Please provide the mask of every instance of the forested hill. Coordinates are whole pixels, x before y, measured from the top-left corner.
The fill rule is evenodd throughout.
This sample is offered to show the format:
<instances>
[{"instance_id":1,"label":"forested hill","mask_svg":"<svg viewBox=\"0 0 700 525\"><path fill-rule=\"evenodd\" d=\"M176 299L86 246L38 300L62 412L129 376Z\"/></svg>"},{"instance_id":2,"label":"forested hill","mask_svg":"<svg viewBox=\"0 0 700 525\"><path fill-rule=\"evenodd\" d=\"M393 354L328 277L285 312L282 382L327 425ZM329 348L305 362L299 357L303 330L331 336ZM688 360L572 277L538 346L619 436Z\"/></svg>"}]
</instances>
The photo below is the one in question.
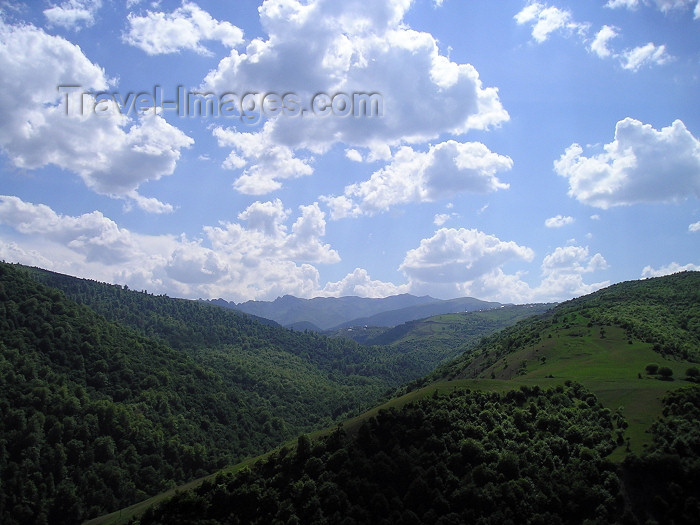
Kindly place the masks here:
<instances>
[{"instance_id":1,"label":"forested hill","mask_svg":"<svg viewBox=\"0 0 700 525\"><path fill-rule=\"evenodd\" d=\"M0 406L3 416L0 427L0 523L72 523L132 504L142 498L265 451L303 433L330 425L376 403L380 397L429 370L446 356L430 344L404 351L388 346L362 346L353 341L284 329L274 323L199 301L175 299L19 265L0 263ZM492 331L496 326L488 325L479 329Z\"/></svg>"},{"instance_id":2,"label":"forested hill","mask_svg":"<svg viewBox=\"0 0 700 525\"><path fill-rule=\"evenodd\" d=\"M583 344L591 342L590 338L605 339L606 330L618 329L628 345L645 344L661 358L700 362L700 272L683 272L669 276L619 283L585 296L559 304L549 312L518 323L486 338L455 361L437 370L420 383L443 378L480 377L486 372L497 374L495 364L508 362L508 355L524 354L549 346L559 337L566 335L566 340Z\"/></svg>"},{"instance_id":3,"label":"forested hill","mask_svg":"<svg viewBox=\"0 0 700 525\"><path fill-rule=\"evenodd\" d=\"M387 378L392 372L368 364L371 351L352 342L293 332L257 322L246 316L193 301L179 301L0 262L0 523L74 523L118 508L277 445L305 431L330 424L335 417L370 402L396 383ZM61 280L65 292L41 283ZM80 305L68 295L92 306Z\"/></svg>"},{"instance_id":4,"label":"forested hill","mask_svg":"<svg viewBox=\"0 0 700 525\"><path fill-rule=\"evenodd\" d=\"M183 491L156 507L150 507L138 521L141 525L168 525L181 522L189 525L297 523L340 524L423 524L456 525L471 523L593 524L698 523L700 483L700 387L687 387L667 396L663 415L650 430L654 439L643 456L629 456L620 466L605 459L614 448L613 431L625 425L625 420L600 404L594 395L577 383L546 389L523 387L503 393L458 389L434 394L403 406L380 411L352 435L339 428L316 442L301 435L295 448L284 448L238 473L219 474L192 491Z\"/></svg>"}]
</instances>

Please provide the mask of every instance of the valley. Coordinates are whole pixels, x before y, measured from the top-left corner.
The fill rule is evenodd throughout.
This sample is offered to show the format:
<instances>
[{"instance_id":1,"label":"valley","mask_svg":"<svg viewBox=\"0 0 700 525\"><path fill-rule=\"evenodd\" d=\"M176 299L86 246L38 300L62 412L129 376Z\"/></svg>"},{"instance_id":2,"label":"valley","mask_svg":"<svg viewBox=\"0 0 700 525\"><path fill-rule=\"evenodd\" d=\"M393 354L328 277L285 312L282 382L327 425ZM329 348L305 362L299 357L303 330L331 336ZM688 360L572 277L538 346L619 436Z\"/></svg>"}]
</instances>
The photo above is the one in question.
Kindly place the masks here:
<instances>
[{"instance_id":1,"label":"valley","mask_svg":"<svg viewBox=\"0 0 700 525\"><path fill-rule=\"evenodd\" d=\"M183 301L30 268L2 264L2 418L2 523L72 523L173 523L174 516L188 516L187 523L234 522L342 522L341 517L363 522L369 514L391 522L503 518L526 510L506 503L519 483L534 484L541 493L564 500L574 494L596 506L564 509L535 498L527 504L534 521L568 513L577 519L639 521L659 518L662 507L682 524L694 507L689 495L698 484L696 455L700 441L694 420L699 341L700 275L691 271L663 278L623 283L559 305L505 305L481 311L445 314L389 327L357 327L349 340L346 328L327 335L283 328L273 322L198 301ZM410 484L382 483L386 503L371 502L351 481L369 486L393 476L435 479L438 489L424 508L414 506ZM658 488L659 505L642 505L640 480L662 466L661 458L679 458L669 474L681 491ZM538 451L544 447L551 456L550 471L564 477L590 476L566 489L553 485L535 471L532 461L550 461ZM252 483L260 487L260 500L247 496L248 514L227 514ZM311 508L298 498L312 481L317 492ZM269 476L300 484L300 494L288 493ZM359 464L331 460L345 450L350 457L367 455ZM466 445L480 451L477 464L468 457ZM275 515L264 514L271 497L277 501ZM387 428L404 426L408 441ZM683 428L683 434L669 434L668 428ZM332 491L348 499L328 499ZM471 417L486 418L476 427ZM385 475L371 465L384 464Z\"/></svg>"}]
</instances>

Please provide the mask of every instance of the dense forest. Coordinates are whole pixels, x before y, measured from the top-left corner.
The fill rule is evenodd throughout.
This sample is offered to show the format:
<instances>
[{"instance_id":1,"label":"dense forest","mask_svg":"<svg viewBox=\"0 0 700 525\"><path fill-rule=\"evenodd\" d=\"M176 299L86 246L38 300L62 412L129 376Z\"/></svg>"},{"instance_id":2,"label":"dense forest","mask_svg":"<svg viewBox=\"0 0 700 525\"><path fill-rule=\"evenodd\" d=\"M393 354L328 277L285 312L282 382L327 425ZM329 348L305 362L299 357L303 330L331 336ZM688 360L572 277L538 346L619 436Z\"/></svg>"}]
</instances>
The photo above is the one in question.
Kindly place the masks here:
<instances>
[{"instance_id":1,"label":"dense forest","mask_svg":"<svg viewBox=\"0 0 700 525\"><path fill-rule=\"evenodd\" d=\"M387 392L433 368L430 359L444 359L438 351L413 354L386 347L359 345L353 341L284 329L276 324L202 302L174 299L32 268L0 263L0 507L0 523L70 523L109 512L272 448L312 430L328 426L371 405Z\"/></svg>"},{"instance_id":2,"label":"dense forest","mask_svg":"<svg viewBox=\"0 0 700 525\"><path fill-rule=\"evenodd\" d=\"M355 353L356 343L290 332L208 305L153 296L81 280L66 279L73 287L70 293L94 297L95 289L104 295L91 306L123 321L118 324L67 298L65 293L38 282L35 271L3 263L0 267L0 469L0 523L74 523L86 517L105 513L252 455L256 455L301 433L332 422L334 417L376 398L393 383L363 371Z\"/></svg>"},{"instance_id":3,"label":"dense forest","mask_svg":"<svg viewBox=\"0 0 700 525\"><path fill-rule=\"evenodd\" d=\"M547 390L525 387L502 394L456 389L396 409L384 410L366 422L355 435L346 434L341 427L315 443L302 435L295 449L286 448L235 474L221 474L192 491L183 492L143 514L140 524L292 524L395 524L614 523L674 522L695 524L700 508L697 496L700 492L700 428L697 424L700 388L681 390L666 399L667 415L654 426L655 445L642 457L629 457L620 468L605 459L615 446L612 437L614 428L622 423L580 385L570 384Z\"/></svg>"},{"instance_id":4,"label":"dense forest","mask_svg":"<svg viewBox=\"0 0 700 525\"><path fill-rule=\"evenodd\" d=\"M309 414L323 413L326 419L313 422L317 426L374 400L391 389L427 374L440 364L453 359L479 338L549 309L550 305L508 306L500 309L456 314L406 323L391 329L382 329L383 335L357 345L345 330L345 337L325 337L314 332L283 329L273 322L225 308L217 308L205 303L135 292L122 287L31 268L30 273L43 284L60 289L72 300L89 307L109 320L128 326L142 334L189 354L198 362L215 370L227 380L251 390L250 394L271 400L287 414L299 414L300 420L308 421ZM331 412L320 407L309 409L308 404L320 402L334 407ZM315 392L322 392L325 399L320 399ZM302 425L295 428L297 432L305 430Z\"/></svg>"}]
</instances>

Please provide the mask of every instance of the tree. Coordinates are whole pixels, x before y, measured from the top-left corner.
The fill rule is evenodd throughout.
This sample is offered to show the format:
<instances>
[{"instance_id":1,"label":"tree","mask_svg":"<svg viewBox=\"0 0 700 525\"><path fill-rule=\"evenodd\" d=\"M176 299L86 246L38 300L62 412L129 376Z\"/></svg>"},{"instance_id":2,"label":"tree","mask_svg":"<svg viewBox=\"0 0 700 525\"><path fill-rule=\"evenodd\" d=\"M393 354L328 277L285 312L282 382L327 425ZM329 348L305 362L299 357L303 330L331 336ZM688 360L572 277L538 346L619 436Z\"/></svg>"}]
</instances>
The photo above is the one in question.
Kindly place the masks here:
<instances>
[{"instance_id":1,"label":"tree","mask_svg":"<svg viewBox=\"0 0 700 525\"><path fill-rule=\"evenodd\" d=\"M700 370L696 367L691 367L686 370L686 375L688 380L694 381L698 381L700 377Z\"/></svg>"},{"instance_id":2,"label":"tree","mask_svg":"<svg viewBox=\"0 0 700 525\"><path fill-rule=\"evenodd\" d=\"M649 363L645 368L647 374L652 375L656 374L657 373L659 369L659 365L655 363Z\"/></svg>"}]
</instances>

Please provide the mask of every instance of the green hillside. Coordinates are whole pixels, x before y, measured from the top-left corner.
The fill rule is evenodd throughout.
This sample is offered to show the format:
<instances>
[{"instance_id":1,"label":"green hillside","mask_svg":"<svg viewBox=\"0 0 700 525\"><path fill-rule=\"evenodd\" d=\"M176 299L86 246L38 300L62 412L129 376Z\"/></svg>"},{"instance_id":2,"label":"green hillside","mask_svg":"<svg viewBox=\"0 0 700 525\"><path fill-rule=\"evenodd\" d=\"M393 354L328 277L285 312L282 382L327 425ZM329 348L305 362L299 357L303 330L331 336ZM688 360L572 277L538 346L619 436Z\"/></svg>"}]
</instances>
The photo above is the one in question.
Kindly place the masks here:
<instances>
[{"instance_id":1,"label":"green hillside","mask_svg":"<svg viewBox=\"0 0 700 525\"><path fill-rule=\"evenodd\" d=\"M369 350L347 341L291 332L217 307L191 301L180 301L3 263L0 267L0 448L0 523L73 523L114 510L273 447L305 431L331 424L336 416L370 403L394 384L379 366L368 366ZM61 281L66 293L39 281ZM78 304L66 296L74 296L93 307Z\"/></svg>"},{"instance_id":2,"label":"green hillside","mask_svg":"<svg viewBox=\"0 0 700 525\"><path fill-rule=\"evenodd\" d=\"M435 316L446 314L477 311L501 307L500 303L484 301L468 297L445 300L434 300L425 304L414 305L380 312L373 315L358 318L354 317L346 322L337 325L332 329L339 329L357 326L370 326L393 327L403 323Z\"/></svg>"},{"instance_id":3,"label":"green hillside","mask_svg":"<svg viewBox=\"0 0 700 525\"><path fill-rule=\"evenodd\" d=\"M359 327L334 331L330 335L351 339L367 346L382 346L378 351L385 355L383 361L389 366L406 371L406 381L412 380L407 376L420 377L424 376L442 364L452 361L484 336L492 334L521 320L549 310L554 304L531 304L529 305L510 305L488 310L440 315L424 319L407 322L391 328L373 327Z\"/></svg>"},{"instance_id":4,"label":"green hillside","mask_svg":"<svg viewBox=\"0 0 700 525\"><path fill-rule=\"evenodd\" d=\"M225 308L217 308L200 301L190 301L128 290L122 287L73 277L33 268L31 272L39 281L63 291L70 299L87 306L112 321L128 326L173 348L186 352L199 362L211 367L229 381L243 385L257 395L284 409L287 420L293 414L304 420L298 431L308 430L308 403L320 402L314 392L322 392L335 407L330 415L334 418L357 407L357 401L371 402L390 389L423 376L440 364L457 356L466 345L526 317L542 311L543 305L510 306L497 310L449 315L400 325L380 339L360 345L350 341L284 329L273 322ZM319 384L328 379L348 387L335 393ZM388 306L413 296L394 296L384 301ZM339 304L349 308L355 298L345 297ZM332 422L327 417L325 421L314 421L315 427ZM328 303L318 299L305 301L315 305ZM283 299L295 304L302 300L287 297ZM291 392L280 385L295 384ZM314 381L307 381L308 377L321 375Z\"/></svg>"},{"instance_id":5,"label":"green hillside","mask_svg":"<svg viewBox=\"0 0 700 525\"><path fill-rule=\"evenodd\" d=\"M618 284L587 296L563 303L542 316L524 321L484 339L481 343L453 362L439 368L427 377L414 383L409 389L435 381L460 378L509 380L517 384L551 384L569 380L578 381L593 391L607 407L624 414L630 425L623 438L635 452L640 452L650 439L647 429L661 413L661 398L667 392L688 383L687 371L696 368L700 359L700 272L686 272L666 277ZM651 363L671 370L672 376L665 378L658 374L648 374L646 368Z\"/></svg>"},{"instance_id":6,"label":"green hillside","mask_svg":"<svg viewBox=\"0 0 700 525\"><path fill-rule=\"evenodd\" d=\"M139 516L139 524L288 523L426 523L449 524L476 523L695 523L700 507L696 496L700 487L700 408L700 387L685 388L666 398L664 416L652 427L653 441L646 454L629 457L620 467L604 458L615 448L614 432L624 425L624 419L601 405L587 388L571 382L549 389L523 387L502 393L455 388L413 401L398 408L382 409L364 422L355 433L347 433L341 426L316 441L301 435L295 447L286 447L236 472L221 473L189 491L180 492Z\"/></svg>"},{"instance_id":7,"label":"green hillside","mask_svg":"<svg viewBox=\"0 0 700 525\"><path fill-rule=\"evenodd\" d=\"M181 486L173 501L143 515L143 523L294 522L368 523L427 522L434 523L501 522L523 514L535 522L644 522L648 519L686 523L698 505L690 496L700 485L697 389L679 392L697 381L700 340L700 273L694 272L617 285L549 309L546 305L442 316L375 333L376 346L290 330L202 302L174 299L4 263L0 267L0 523L73 523L128 506L148 496ZM392 388L398 397L346 422L338 432L336 422L372 405ZM325 426L312 442L300 439L301 450L281 445ZM203 481L202 476L272 450L261 463L249 460ZM426 368L462 351L459 357L416 381ZM544 309L548 310L491 335L482 335ZM417 480L429 483L427 502L417 504L415 494L426 489ZM108 523L123 523L135 514L126 512ZM194 492L184 491L184 483L197 478Z\"/></svg>"},{"instance_id":8,"label":"green hillside","mask_svg":"<svg viewBox=\"0 0 700 525\"><path fill-rule=\"evenodd\" d=\"M459 359L434 373L432 377L477 377L507 355L541 344L548 339L565 334L578 340L581 346L585 346L589 339L597 334L598 339L604 339L610 328L622 330L627 344L632 345L639 343L652 350L658 358L700 362L700 272L684 272L666 277L621 283L580 298L560 304L548 314L534 320L522 322L489 338L471 352L467 352Z\"/></svg>"},{"instance_id":9,"label":"green hillside","mask_svg":"<svg viewBox=\"0 0 700 525\"><path fill-rule=\"evenodd\" d=\"M38 269L0 263L0 405L3 417L0 426L0 523L70 523L112 511L261 453L307 432L322 428L373 405L388 392L434 368L440 358L428 344L405 352L389 346L364 346L348 340L288 330L273 323L199 301L174 299Z\"/></svg>"},{"instance_id":10,"label":"green hillside","mask_svg":"<svg viewBox=\"0 0 700 525\"><path fill-rule=\"evenodd\" d=\"M557 306L550 311L507 328L467 348L461 357L398 391L398 397L344 424L342 429L319 434L314 442L301 437L297 448L285 448L237 473L229 471L146 512L140 523L173 523L176 516L188 523L498 523L509 522L556 523L639 523L654 522L695 523L700 507L700 390L697 386L700 339L700 273L691 272L655 279L623 283Z\"/></svg>"}]
</instances>

